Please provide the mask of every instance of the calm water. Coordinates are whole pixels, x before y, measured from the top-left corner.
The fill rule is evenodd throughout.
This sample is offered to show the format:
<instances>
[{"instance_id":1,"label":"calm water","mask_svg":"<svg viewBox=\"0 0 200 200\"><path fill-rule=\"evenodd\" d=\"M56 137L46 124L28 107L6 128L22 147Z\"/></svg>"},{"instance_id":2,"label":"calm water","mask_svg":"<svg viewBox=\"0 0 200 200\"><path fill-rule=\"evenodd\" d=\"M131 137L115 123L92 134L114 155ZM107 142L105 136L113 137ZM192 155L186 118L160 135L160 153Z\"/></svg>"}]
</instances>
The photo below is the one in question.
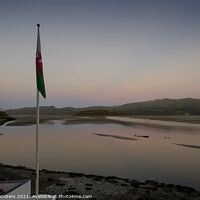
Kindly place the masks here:
<instances>
[{"instance_id":1,"label":"calm water","mask_svg":"<svg viewBox=\"0 0 200 200\"><path fill-rule=\"evenodd\" d=\"M172 127L180 127L180 129L156 127L150 127L141 125L131 126L126 126L114 124L91 124L69 125L62 125L62 121L50 121L52 123L40 124L40 169L44 168L52 170L56 170L87 173L92 174L105 175L132 178L143 181L148 179L152 179L161 182L179 184L192 186L200 190L200 149L178 146L172 143L196 145L200 146L200 126L198 125L177 123L173 122L162 122L139 120L134 120L138 122L143 122L151 124L158 123ZM35 168L35 126L24 126L18 127L0 126L0 133L4 133L0 138L0 162L5 164L22 165ZM136 138L138 140L127 140L95 135L92 133L96 133ZM150 138L135 137L133 135L148 135ZM117 118L119 119L133 121L133 119L123 118Z\"/></svg>"}]
</instances>

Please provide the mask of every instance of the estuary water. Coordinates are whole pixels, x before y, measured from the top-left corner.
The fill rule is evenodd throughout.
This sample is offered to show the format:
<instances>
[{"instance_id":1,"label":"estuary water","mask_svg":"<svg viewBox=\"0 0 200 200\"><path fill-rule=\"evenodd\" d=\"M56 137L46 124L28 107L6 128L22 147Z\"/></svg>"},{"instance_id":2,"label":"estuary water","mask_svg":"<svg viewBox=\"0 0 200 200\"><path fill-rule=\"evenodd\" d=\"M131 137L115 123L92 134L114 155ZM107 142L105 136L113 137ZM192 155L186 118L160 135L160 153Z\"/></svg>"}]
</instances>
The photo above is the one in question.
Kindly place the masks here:
<instances>
[{"instance_id":1,"label":"estuary water","mask_svg":"<svg viewBox=\"0 0 200 200\"><path fill-rule=\"evenodd\" d=\"M149 120L113 117L109 119L121 121L133 122L133 125L126 125L114 123L106 124L92 124L94 123L63 125L64 120L53 120L40 125L39 142L40 150L40 169L43 169L71 172L109 176L115 176L134 179L142 181L149 180L155 180L161 182L185 185L194 187L200 191L200 126L196 124L190 124L174 122L165 122ZM4 126L0 126L0 131L3 135L0 136L0 162L12 165L20 165L35 168L35 125L29 126Z\"/></svg>"}]
</instances>

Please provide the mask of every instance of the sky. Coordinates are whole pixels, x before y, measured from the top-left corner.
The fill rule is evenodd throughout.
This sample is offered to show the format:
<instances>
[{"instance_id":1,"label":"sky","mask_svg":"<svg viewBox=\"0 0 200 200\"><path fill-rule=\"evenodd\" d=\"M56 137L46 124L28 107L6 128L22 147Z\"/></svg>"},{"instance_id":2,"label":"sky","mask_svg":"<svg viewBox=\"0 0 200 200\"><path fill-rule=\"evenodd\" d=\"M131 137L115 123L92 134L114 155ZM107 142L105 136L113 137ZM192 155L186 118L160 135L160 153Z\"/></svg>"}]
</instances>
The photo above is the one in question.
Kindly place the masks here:
<instances>
[{"instance_id":1,"label":"sky","mask_svg":"<svg viewBox=\"0 0 200 200\"><path fill-rule=\"evenodd\" d=\"M68 106L79 107L99 105L118 105L127 103L166 98L200 98L200 0L194 0L41 0L0 0L0 86L0 108L5 109L23 107L36 107L36 81L35 62L37 31L37 23L41 23L40 32L44 75L47 97L46 99L40 98L40 105L44 106L53 105L57 107L64 107Z\"/></svg>"}]
</instances>

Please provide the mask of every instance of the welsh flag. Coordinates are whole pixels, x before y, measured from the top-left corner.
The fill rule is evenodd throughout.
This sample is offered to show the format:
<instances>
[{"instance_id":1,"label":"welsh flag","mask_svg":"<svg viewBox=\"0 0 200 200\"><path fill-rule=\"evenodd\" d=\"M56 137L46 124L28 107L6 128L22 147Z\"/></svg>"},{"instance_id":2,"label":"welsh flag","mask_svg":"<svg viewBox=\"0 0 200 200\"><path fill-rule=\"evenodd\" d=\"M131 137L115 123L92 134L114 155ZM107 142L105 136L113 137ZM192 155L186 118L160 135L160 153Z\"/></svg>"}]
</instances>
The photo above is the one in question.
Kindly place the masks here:
<instances>
[{"instance_id":1,"label":"welsh flag","mask_svg":"<svg viewBox=\"0 0 200 200\"><path fill-rule=\"evenodd\" d=\"M41 50L40 38L39 27L40 26L38 23L38 29L37 42L36 57L36 74L37 84L37 88L43 97L46 98L45 83L44 84L43 69L42 59Z\"/></svg>"}]
</instances>

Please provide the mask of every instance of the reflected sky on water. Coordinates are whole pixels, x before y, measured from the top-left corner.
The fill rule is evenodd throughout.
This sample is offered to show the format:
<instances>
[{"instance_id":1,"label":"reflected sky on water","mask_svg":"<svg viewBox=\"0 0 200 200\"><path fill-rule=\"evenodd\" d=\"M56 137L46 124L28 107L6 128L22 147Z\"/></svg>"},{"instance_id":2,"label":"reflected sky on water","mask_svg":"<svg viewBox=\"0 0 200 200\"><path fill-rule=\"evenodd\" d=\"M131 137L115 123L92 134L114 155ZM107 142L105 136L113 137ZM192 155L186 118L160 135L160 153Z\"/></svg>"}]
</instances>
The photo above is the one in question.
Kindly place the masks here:
<instances>
[{"instance_id":1,"label":"reflected sky on water","mask_svg":"<svg viewBox=\"0 0 200 200\"><path fill-rule=\"evenodd\" d=\"M179 184L193 186L200 190L200 175L199 171L200 167L200 149L190 148L176 145L173 143L195 145L200 146L200 128L198 125L188 124L192 129L187 129L187 124L177 123L182 129L164 129L152 126L147 126L142 123L134 126L126 126L114 124L91 124L69 125L62 125L63 121L51 121L51 123L40 124L39 144L40 148L40 169L59 170L69 172L78 172L90 174L96 174L108 176L115 176L133 178L139 180L144 180L151 179L162 182ZM4 133L0 137L0 162L13 165L24 165L30 167L35 168L35 125L31 126L20 126L16 127L0 126L0 133ZM168 126L176 126L175 122L160 122ZM135 136L149 136L149 138L137 137ZM136 119L128 119L123 118L123 120L130 120L134 121ZM129 140L126 138L133 138L138 140ZM147 123L151 123L150 119ZM157 122L153 121L153 124Z\"/></svg>"}]
</instances>

